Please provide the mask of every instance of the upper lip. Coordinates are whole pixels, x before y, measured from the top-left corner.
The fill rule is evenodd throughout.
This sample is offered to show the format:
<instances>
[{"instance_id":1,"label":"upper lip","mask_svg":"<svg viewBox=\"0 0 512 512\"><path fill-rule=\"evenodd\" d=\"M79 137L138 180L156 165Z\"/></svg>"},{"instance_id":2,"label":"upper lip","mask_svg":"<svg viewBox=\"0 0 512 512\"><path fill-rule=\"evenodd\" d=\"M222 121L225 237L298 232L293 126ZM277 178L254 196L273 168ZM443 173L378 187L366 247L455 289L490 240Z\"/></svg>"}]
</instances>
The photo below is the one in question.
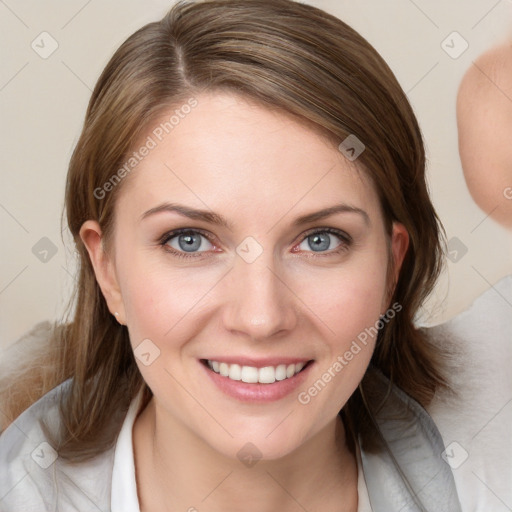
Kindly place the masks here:
<instances>
[{"instance_id":1,"label":"upper lip","mask_svg":"<svg viewBox=\"0 0 512 512\"><path fill-rule=\"evenodd\" d=\"M292 357L287 356L279 357L274 357L260 358L239 356L213 356L203 359L206 360L228 363L226 364L238 364L241 366L249 366L259 368L270 366L277 366L281 364L287 364L285 365L300 363L306 363L312 360L308 358Z\"/></svg>"}]
</instances>

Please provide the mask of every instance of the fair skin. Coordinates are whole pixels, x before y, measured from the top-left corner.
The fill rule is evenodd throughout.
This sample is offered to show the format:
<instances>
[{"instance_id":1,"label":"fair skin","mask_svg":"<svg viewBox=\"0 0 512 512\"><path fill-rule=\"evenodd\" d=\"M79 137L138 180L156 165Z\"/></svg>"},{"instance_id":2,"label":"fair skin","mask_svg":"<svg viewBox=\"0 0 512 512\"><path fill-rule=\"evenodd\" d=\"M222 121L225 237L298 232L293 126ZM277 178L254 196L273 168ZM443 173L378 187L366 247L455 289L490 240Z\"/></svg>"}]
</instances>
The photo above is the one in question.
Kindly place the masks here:
<instances>
[{"instance_id":1,"label":"fair skin","mask_svg":"<svg viewBox=\"0 0 512 512\"><path fill-rule=\"evenodd\" d=\"M476 60L465 74L460 86L457 99L457 120L460 157L467 186L474 200L483 211L508 229L512 228L512 145L510 141L512 134L512 43L509 42L487 51Z\"/></svg>"},{"instance_id":2,"label":"fair skin","mask_svg":"<svg viewBox=\"0 0 512 512\"><path fill-rule=\"evenodd\" d=\"M307 404L298 403L298 394L312 386L365 328L373 325L389 307L387 274L389 242L397 276L409 242L405 228L396 222L388 241L375 187L331 143L303 123L227 93L197 95L198 105L143 160L124 183L116 205L115 227L111 244L104 251L101 227L94 221L84 222L81 233L109 308L128 329L133 349L148 338L161 354L148 366L136 359L143 378L155 395L134 424L133 439L139 500L142 511L231 510L262 511L355 511L357 507L357 465L345 442L345 430L338 413L363 377L375 345L373 339ZM256 401L230 396L214 383L203 359L222 361L227 358L308 360L300 385L280 398ZM174 211L153 211L168 202L223 215L230 227L200 219L190 219ZM167 241L163 235L178 228L196 229L194 252L186 252L177 235ZM299 217L342 203L350 208L324 218L294 225ZM250 263L236 249L248 237L255 239L263 251ZM236 454L250 442L262 457L249 467ZM253 255L256 246L241 245ZM274 386L280 382L245 386ZM325 233L327 227L343 234ZM190 257L176 257L172 250Z\"/></svg>"}]
</instances>

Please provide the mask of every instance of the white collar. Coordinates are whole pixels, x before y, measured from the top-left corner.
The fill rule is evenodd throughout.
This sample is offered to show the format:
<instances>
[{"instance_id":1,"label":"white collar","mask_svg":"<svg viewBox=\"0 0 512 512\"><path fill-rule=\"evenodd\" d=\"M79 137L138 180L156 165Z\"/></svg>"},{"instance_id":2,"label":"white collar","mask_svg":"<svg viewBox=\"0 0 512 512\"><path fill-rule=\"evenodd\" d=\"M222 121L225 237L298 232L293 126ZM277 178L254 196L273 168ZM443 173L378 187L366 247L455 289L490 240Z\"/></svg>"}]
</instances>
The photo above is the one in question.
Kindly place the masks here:
<instances>
[{"instance_id":1,"label":"white collar","mask_svg":"<svg viewBox=\"0 0 512 512\"><path fill-rule=\"evenodd\" d=\"M132 400L121 429L116 443L113 468L112 473L111 505L111 512L140 512L137 490L132 436L133 427L143 394L142 391Z\"/></svg>"}]
</instances>

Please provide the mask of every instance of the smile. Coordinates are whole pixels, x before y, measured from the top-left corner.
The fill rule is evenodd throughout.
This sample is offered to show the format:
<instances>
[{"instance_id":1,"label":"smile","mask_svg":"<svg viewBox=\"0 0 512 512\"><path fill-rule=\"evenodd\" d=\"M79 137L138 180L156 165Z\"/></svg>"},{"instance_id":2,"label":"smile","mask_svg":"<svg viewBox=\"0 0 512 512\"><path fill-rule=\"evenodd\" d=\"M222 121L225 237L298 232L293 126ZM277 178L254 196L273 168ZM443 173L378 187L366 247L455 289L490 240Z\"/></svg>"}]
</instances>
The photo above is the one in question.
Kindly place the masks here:
<instances>
[{"instance_id":1,"label":"smile","mask_svg":"<svg viewBox=\"0 0 512 512\"><path fill-rule=\"evenodd\" d=\"M205 360L209 368L217 374L235 381L241 381L245 383L256 384L256 383L265 384L271 384L277 381L282 381L291 378L303 370L308 362L301 362L289 364L279 364L275 366L267 366L263 367L247 366L234 363L232 364L211 360Z\"/></svg>"},{"instance_id":2,"label":"smile","mask_svg":"<svg viewBox=\"0 0 512 512\"><path fill-rule=\"evenodd\" d=\"M223 394L242 402L260 404L280 400L290 395L305 382L315 365L315 360L309 360L304 358L278 357L257 358L238 356L212 356L198 361L206 376Z\"/></svg>"}]
</instances>

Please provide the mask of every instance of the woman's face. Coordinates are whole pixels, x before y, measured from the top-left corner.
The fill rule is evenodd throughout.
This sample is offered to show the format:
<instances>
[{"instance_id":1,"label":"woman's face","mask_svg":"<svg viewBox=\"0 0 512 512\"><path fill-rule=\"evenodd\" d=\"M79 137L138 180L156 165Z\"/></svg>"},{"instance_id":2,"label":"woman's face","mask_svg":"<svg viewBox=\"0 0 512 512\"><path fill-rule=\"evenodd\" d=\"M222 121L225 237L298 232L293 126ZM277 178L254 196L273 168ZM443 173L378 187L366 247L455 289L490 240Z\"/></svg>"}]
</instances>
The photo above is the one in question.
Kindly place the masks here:
<instances>
[{"instance_id":1,"label":"woman's face","mask_svg":"<svg viewBox=\"0 0 512 512\"><path fill-rule=\"evenodd\" d=\"M389 306L387 299L388 242L376 190L333 145L301 123L230 94L197 95L197 105L166 133L157 127L148 134L156 143L126 179L116 205L114 238L107 277L99 277L110 308L127 325L139 368L153 393L158 420L232 458L251 442L264 458L273 459L291 452L332 424L364 374L376 342L370 335L355 350L353 342L376 323ZM390 244L399 266L408 241L402 226L395 225ZM173 108L162 122L175 113Z\"/></svg>"}]
</instances>

